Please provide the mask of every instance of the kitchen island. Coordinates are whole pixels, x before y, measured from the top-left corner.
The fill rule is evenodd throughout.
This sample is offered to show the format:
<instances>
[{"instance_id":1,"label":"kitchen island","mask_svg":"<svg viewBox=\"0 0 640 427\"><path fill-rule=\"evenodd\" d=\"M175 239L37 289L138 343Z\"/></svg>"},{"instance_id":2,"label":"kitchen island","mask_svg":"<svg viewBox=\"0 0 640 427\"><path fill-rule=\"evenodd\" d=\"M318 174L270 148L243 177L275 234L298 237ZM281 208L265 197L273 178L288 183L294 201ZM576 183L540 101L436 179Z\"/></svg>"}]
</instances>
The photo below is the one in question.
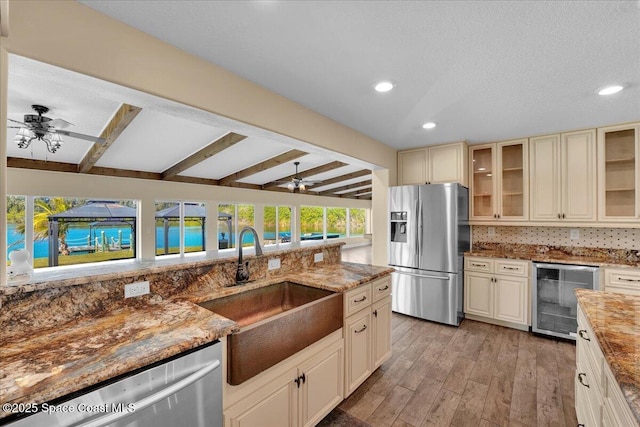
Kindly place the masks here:
<instances>
[{"instance_id":1,"label":"kitchen island","mask_svg":"<svg viewBox=\"0 0 640 427\"><path fill-rule=\"evenodd\" d=\"M146 266L139 271L129 267L126 272L102 273L98 276L63 278L49 282L42 281L19 288L3 289L3 309L0 316L3 332L0 342L3 361L0 374L0 399L2 404L39 403L63 400L71 394L225 337L239 329L235 322L201 307L196 303L265 286L286 280L313 287L342 292L390 274L390 268L340 262L340 242L269 251L261 257L249 257L256 279L245 285L233 286L235 258L195 261L187 265L168 265ZM135 298L123 299L123 288L125 284L144 279L151 281L151 294ZM267 260L274 257L281 258L282 266L279 272L267 271ZM0 424L16 415L2 410ZM313 263L314 253L324 253L324 262Z\"/></svg>"},{"instance_id":2,"label":"kitchen island","mask_svg":"<svg viewBox=\"0 0 640 427\"><path fill-rule=\"evenodd\" d=\"M627 426L640 425L640 297L615 293L577 289L576 294L579 305L579 336L577 340L576 410L579 422L590 425L589 420L600 425L623 425Z\"/></svg>"}]
</instances>

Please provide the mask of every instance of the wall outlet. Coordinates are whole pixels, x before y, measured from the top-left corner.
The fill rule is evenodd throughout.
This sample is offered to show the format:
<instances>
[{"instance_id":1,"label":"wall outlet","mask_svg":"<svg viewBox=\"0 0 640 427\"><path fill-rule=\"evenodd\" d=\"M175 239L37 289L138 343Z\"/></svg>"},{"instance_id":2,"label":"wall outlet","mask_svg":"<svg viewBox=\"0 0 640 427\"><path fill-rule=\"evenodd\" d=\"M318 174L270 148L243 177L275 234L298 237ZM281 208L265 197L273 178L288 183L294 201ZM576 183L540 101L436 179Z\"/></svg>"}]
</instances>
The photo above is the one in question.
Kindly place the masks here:
<instances>
[{"instance_id":1,"label":"wall outlet","mask_svg":"<svg viewBox=\"0 0 640 427\"><path fill-rule=\"evenodd\" d=\"M319 262L323 261L323 253L321 252L319 253L315 253L314 256L314 262Z\"/></svg>"},{"instance_id":2,"label":"wall outlet","mask_svg":"<svg viewBox=\"0 0 640 427\"><path fill-rule=\"evenodd\" d=\"M488 229L488 236L494 236L496 235L496 231L495 227L491 226L489 226Z\"/></svg>"},{"instance_id":3,"label":"wall outlet","mask_svg":"<svg viewBox=\"0 0 640 427\"><path fill-rule=\"evenodd\" d=\"M579 233L579 229L570 229L570 239L573 240L578 240L580 237Z\"/></svg>"},{"instance_id":4,"label":"wall outlet","mask_svg":"<svg viewBox=\"0 0 640 427\"><path fill-rule=\"evenodd\" d=\"M280 258L273 258L268 260L268 270L272 270L279 269L281 266Z\"/></svg>"},{"instance_id":5,"label":"wall outlet","mask_svg":"<svg viewBox=\"0 0 640 427\"><path fill-rule=\"evenodd\" d=\"M145 295L150 293L150 281L143 281L141 282L136 282L126 285L125 286L125 298L135 297L138 296Z\"/></svg>"}]
</instances>

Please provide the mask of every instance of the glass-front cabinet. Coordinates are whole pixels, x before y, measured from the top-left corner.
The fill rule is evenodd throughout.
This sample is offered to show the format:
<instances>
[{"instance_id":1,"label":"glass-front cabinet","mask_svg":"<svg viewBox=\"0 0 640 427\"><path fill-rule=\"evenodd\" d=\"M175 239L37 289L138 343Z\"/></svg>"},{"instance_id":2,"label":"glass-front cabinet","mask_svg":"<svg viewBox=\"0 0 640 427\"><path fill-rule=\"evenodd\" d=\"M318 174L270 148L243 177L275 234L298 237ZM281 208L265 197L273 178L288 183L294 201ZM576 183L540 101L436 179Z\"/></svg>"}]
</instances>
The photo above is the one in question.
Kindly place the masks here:
<instances>
[{"instance_id":1,"label":"glass-front cabinet","mask_svg":"<svg viewBox=\"0 0 640 427\"><path fill-rule=\"evenodd\" d=\"M480 145L470 147L470 156L471 160L470 173L472 177L471 202L471 220L508 221L522 221L528 219L528 156L527 139Z\"/></svg>"},{"instance_id":2,"label":"glass-front cabinet","mask_svg":"<svg viewBox=\"0 0 640 427\"><path fill-rule=\"evenodd\" d=\"M640 146L639 137L640 129L640 123L629 124L598 129L598 162L599 196L600 202L598 216L600 221L627 221L640 219Z\"/></svg>"}]
</instances>

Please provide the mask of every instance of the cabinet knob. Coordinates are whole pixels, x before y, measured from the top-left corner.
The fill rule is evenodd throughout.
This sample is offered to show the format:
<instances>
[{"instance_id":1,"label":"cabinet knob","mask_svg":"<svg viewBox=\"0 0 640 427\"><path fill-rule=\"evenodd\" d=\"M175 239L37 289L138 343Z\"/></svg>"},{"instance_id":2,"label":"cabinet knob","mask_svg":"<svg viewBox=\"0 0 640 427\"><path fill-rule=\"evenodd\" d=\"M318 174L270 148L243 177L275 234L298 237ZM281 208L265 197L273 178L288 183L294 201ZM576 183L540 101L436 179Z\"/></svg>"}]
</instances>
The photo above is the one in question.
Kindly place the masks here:
<instances>
[{"instance_id":1,"label":"cabinet knob","mask_svg":"<svg viewBox=\"0 0 640 427\"><path fill-rule=\"evenodd\" d=\"M562 215L562 219L565 219L565 215L564 212Z\"/></svg>"},{"instance_id":2,"label":"cabinet knob","mask_svg":"<svg viewBox=\"0 0 640 427\"><path fill-rule=\"evenodd\" d=\"M559 219L561 218L561 214L560 213L557 215Z\"/></svg>"},{"instance_id":3,"label":"cabinet knob","mask_svg":"<svg viewBox=\"0 0 640 427\"><path fill-rule=\"evenodd\" d=\"M374 317L377 317L378 313L377 314L377 310L374 310L373 313Z\"/></svg>"}]
</instances>

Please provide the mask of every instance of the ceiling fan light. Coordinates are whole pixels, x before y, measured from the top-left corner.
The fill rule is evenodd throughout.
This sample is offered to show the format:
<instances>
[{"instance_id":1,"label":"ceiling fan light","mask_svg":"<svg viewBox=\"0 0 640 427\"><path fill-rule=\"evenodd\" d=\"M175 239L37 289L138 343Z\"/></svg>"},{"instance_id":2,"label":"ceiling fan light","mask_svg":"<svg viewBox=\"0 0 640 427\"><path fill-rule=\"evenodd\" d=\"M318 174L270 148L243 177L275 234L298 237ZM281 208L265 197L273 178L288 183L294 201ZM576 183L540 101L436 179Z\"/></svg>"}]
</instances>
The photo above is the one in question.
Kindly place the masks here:
<instances>
[{"instance_id":1,"label":"ceiling fan light","mask_svg":"<svg viewBox=\"0 0 640 427\"><path fill-rule=\"evenodd\" d=\"M292 182L291 182L287 184L287 188L291 191L293 191L295 188L295 184Z\"/></svg>"},{"instance_id":2,"label":"ceiling fan light","mask_svg":"<svg viewBox=\"0 0 640 427\"><path fill-rule=\"evenodd\" d=\"M305 191L306 189L306 187L304 183L300 183L298 187L300 191Z\"/></svg>"}]
</instances>

